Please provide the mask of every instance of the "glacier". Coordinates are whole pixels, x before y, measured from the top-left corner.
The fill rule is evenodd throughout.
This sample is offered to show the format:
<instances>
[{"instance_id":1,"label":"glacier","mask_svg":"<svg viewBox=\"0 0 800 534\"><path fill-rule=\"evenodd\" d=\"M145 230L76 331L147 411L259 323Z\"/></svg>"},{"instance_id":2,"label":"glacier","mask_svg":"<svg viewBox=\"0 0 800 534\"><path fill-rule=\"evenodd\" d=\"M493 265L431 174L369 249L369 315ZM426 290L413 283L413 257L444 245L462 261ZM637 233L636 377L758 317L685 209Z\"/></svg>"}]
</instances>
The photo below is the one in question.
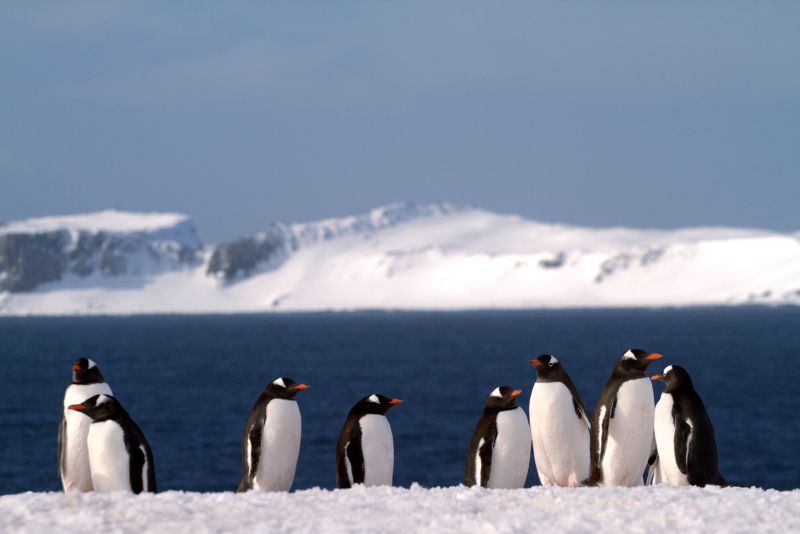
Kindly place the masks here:
<instances>
[{"instance_id":1,"label":"glacier","mask_svg":"<svg viewBox=\"0 0 800 534\"><path fill-rule=\"evenodd\" d=\"M107 211L74 216L38 218L0 225L0 315L138 314L143 313L216 313L385 309L396 310L434 310L741 305L745 304L800 305L800 234L754 229L710 227L669 230L620 228L592 228L539 222L522 217L444 202L390 204L359 215L302 223L274 222L253 236L214 245L203 245L190 219L183 214Z\"/></svg>"},{"instance_id":2,"label":"glacier","mask_svg":"<svg viewBox=\"0 0 800 534\"><path fill-rule=\"evenodd\" d=\"M517 490L491 490L475 487L424 488L415 484L409 488L357 486L346 490L324 490L316 488L288 493L196 493L175 491L137 495L122 493L101 494L25 493L0 497L0 531L48 532L169 532L173 533L218 532L397 532L464 532L487 533L538 532L709 532L791 532L800 530L800 490L782 492L755 488L684 487L592 488L537 487Z\"/></svg>"}]
</instances>

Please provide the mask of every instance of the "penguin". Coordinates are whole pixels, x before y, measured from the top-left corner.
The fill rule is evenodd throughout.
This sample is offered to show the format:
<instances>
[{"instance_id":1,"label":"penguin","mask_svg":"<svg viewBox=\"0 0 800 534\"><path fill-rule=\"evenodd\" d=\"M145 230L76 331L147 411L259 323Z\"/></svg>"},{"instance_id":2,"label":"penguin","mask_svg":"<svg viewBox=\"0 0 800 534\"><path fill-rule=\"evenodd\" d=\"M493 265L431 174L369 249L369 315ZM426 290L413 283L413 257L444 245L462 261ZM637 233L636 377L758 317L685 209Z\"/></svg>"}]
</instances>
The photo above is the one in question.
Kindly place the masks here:
<instances>
[{"instance_id":1,"label":"penguin","mask_svg":"<svg viewBox=\"0 0 800 534\"><path fill-rule=\"evenodd\" d=\"M488 398L482 415L471 438L467 456L464 479L465 486L481 486L489 488L523 488L526 480L530 462L531 448L531 431L524 410L516 404L516 398L521 394L521 390L515 390L507 386L501 386L494 389Z\"/></svg>"},{"instance_id":2,"label":"penguin","mask_svg":"<svg viewBox=\"0 0 800 534\"><path fill-rule=\"evenodd\" d=\"M87 415L92 419L87 438L87 446L92 482L95 492L129 491L137 494L143 492L156 492L155 470L151 449L143 433L119 402L111 395L102 394L93 396L79 404L70 405L68 409Z\"/></svg>"},{"instance_id":3,"label":"penguin","mask_svg":"<svg viewBox=\"0 0 800 534\"><path fill-rule=\"evenodd\" d=\"M537 471L541 484L545 486L555 485L567 487L576 487L589 476L589 455L590 425L583 402L574 384L558 359L552 355L546 354L530 360L530 364L535 367L537 377L531 393L529 412L534 459Z\"/></svg>"},{"instance_id":4,"label":"penguin","mask_svg":"<svg viewBox=\"0 0 800 534\"><path fill-rule=\"evenodd\" d=\"M587 485L624 486L637 486L643 484L643 474L651 452L653 437L654 399L651 381L645 372L649 363L663 356L658 353L652 353L636 348L625 352L618 360L612 374L600 396L594 410L591 428L590 453L590 473Z\"/></svg>"},{"instance_id":5,"label":"penguin","mask_svg":"<svg viewBox=\"0 0 800 534\"><path fill-rule=\"evenodd\" d=\"M713 426L701 399L695 390L691 378L685 369L675 364L665 368L662 374L658 374L651 377L653 381L661 381L667 385L655 408L655 434L658 456L658 466L661 482L673 486L693 485L702 487L708 484L723 486L729 485L719 472L717 450Z\"/></svg>"},{"instance_id":6,"label":"penguin","mask_svg":"<svg viewBox=\"0 0 800 534\"><path fill-rule=\"evenodd\" d=\"M91 421L86 415L67 409L71 405L78 404L91 397L99 394L112 395L112 391L106 382L96 363L88 358L83 357L75 360L72 364L72 380L65 392L58 436L59 472L64 492L78 491L85 492L93 490L86 443Z\"/></svg>"},{"instance_id":7,"label":"penguin","mask_svg":"<svg viewBox=\"0 0 800 534\"><path fill-rule=\"evenodd\" d=\"M378 394L373 394L359 400L349 412L341 431L336 448L337 488L349 488L356 484L364 484L365 486L392 485L394 456L393 437L390 425L385 415L390 408L403 403L401 399L391 398Z\"/></svg>"},{"instance_id":8,"label":"penguin","mask_svg":"<svg viewBox=\"0 0 800 534\"><path fill-rule=\"evenodd\" d=\"M247 420L242 441L242 459L243 471L240 483L237 491L242 492L250 490L265 491L289 491L294 480L301 439L301 416L295 397L297 393L308 388L307 384L297 383L290 378L280 377L268 384L256 402Z\"/></svg>"}]
</instances>

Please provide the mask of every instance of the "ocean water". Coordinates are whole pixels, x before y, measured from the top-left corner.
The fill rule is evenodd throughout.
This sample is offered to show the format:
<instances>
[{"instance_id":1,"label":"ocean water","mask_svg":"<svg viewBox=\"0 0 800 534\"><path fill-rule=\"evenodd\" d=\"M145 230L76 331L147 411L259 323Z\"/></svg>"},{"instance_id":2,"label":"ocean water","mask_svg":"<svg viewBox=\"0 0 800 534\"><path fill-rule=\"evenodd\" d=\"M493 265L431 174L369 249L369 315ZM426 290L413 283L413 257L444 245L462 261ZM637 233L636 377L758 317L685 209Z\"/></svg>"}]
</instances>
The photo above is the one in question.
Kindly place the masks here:
<instances>
[{"instance_id":1,"label":"ocean water","mask_svg":"<svg viewBox=\"0 0 800 534\"><path fill-rule=\"evenodd\" d=\"M619 355L631 346L664 353L665 357L650 367L654 374L670 363L687 367L715 425L722 474L738 484L784 489L800 487L800 401L800 308L709 308L665 310L600 310L397 313L388 312L206 316L161 316L0 319L0 494L61 489L57 472L57 433L61 403L74 357L84 355L96 360L115 393L145 433L153 449L159 488L204 491L235 490L241 473L240 448L243 426L251 407L267 382L284 375L312 386L297 396L303 418L303 438L294 489L335 486L335 443L348 409L362 396L376 392L406 400L388 413L395 439L395 484L406 486L415 481L425 486L452 485L462 481L467 446L488 394L499 384L524 389L519 403L526 409L535 374L527 359L548 351L558 356L574 380L590 412ZM539 484L532 461L527 484ZM653 385L657 396L663 386Z\"/></svg>"}]
</instances>

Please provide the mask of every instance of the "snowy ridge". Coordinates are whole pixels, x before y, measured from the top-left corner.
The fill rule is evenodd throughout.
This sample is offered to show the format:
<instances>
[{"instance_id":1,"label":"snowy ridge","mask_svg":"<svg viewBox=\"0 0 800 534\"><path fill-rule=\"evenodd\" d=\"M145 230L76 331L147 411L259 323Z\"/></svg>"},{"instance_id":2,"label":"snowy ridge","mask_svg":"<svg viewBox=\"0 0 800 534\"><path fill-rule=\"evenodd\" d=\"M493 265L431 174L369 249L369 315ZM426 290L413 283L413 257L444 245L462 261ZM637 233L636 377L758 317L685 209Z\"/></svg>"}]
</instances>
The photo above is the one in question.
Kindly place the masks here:
<instances>
[{"instance_id":1,"label":"snowy ridge","mask_svg":"<svg viewBox=\"0 0 800 534\"><path fill-rule=\"evenodd\" d=\"M229 282L253 275L256 272L264 272L276 269L293 253L299 249L316 243L353 235L363 235L368 236L375 232L416 219L447 215L459 211L465 211L472 208L448 203L434 203L422 204L406 202L391 204L374 209L365 214L338 218L330 218L312 222L291 224L280 222L273 223L265 230L256 234L252 237L221 244L215 248L209 261L208 274Z\"/></svg>"},{"instance_id":2,"label":"snowy ridge","mask_svg":"<svg viewBox=\"0 0 800 534\"><path fill-rule=\"evenodd\" d=\"M28 234L50 232L64 230L74 232L84 231L94 233L102 232L115 233L144 232L151 233L182 226L189 222L189 218L183 214L171 213L138 213L110 209L97 212L73 215L35 218L0 224L0 235L7 234Z\"/></svg>"},{"instance_id":3,"label":"snowy ridge","mask_svg":"<svg viewBox=\"0 0 800 534\"><path fill-rule=\"evenodd\" d=\"M3 292L3 277L15 272L3 268L3 239L11 236L0 235L0 314L210 313L315 310L394 309L447 309L678 306L758 304L800 304L800 240L797 234L733 228L692 228L673 230L641 230L625 228L589 228L545 223L452 204L389 204L358 216L296 224L274 223L258 235L202 249L188 218L148 234L120 233L115 246L83 238L97 266L86 273L76 269L22 291ZM147 235L147 252L126 246L126 237ZM136 257L146 262L143 268L108 269L125 260L127 265L138 265ZM147 267L153 258L173 260L156 262L158 268ZM31 238L51 235L31 233Z\"/></svg>"},{"instance_id":4,"label":"snowy ridge","mask_svg":"<svg viewBox=\"0 0 800 534\"><path fill-rule=\"evenodd\" d=\"M366 488L361 486L346 490L311 489L288 493L194 493L170 491L155 495L122 493L100 494L27 493L0 497L0 531L51 532L62 531L91 533L108 531L192 533L199 532L267 532L282 533L319 532L384 532L397 533L420 532L453 533L468 532L494 533L519 532L708 532L709 528L721 532L791 532L800 530L800 491L783 492L753 488L682 487L596 488L562 488L540 487L516 490L493 490L459 487L425 489L416 484L409 489L385 487Z\"/></svg>"},{"instance_id":5,"label":"snowy ridge","mask_svg":"<svg viewBox=\"0 0 800 534\"><path fill-rule=\"evenodd\" d=\"M395 203L373 209L366 214L337 218L331 218L308 223L296 223L287 226L293 240L300 246L306 246L321 241L325 241L351 234L365 234L391 227L416 219L448 215L454 213L474 209L469 206L460 206L447 202L422 204L409 202Z\"/></svg>"}]
</instances>

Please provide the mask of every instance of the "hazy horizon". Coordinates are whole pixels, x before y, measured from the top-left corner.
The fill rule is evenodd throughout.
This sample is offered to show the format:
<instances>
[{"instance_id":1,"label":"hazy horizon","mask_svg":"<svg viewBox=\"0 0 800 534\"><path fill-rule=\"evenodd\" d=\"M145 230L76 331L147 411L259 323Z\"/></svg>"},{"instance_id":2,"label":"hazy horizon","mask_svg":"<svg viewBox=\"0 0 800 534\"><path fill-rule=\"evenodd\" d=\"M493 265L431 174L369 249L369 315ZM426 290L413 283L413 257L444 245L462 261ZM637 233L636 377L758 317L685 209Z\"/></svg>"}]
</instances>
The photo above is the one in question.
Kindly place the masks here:
<instances>
[{"instance_id":1,"label":"hazy horizon","mask_svg":"<svg viewBox=\"0 0 800 534\"><path fill-rule=\"evenodd\" d=\"M139 211L177 211L191 215L207 243L254 233L273 220L302 221L358 213L395 201L452 201L543 221L588 226L646 227L729 226L797 231L796 199L800 197L800 11L798 3L716 2L656 4L474 3L156 3L98 2L42 3L7 2L0 9L0 86L0 221L114 208Z\"/></svg>"}]
</instances>

